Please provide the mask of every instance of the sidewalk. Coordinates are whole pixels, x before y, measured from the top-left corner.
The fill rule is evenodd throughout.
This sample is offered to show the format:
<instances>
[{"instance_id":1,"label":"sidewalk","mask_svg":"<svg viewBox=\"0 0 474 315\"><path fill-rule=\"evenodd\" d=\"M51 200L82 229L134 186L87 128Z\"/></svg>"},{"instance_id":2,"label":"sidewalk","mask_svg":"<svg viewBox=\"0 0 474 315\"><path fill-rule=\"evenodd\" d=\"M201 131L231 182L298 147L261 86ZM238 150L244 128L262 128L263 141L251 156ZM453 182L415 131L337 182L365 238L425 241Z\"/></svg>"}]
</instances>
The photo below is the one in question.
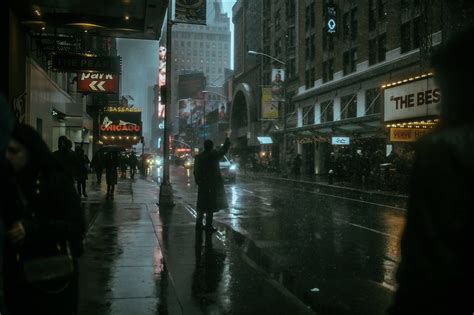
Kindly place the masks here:
<instances>
[{"instance_id":1,"label":"sidewalk","mask_svg":"<svg viewBox=\"0 0 474 315\"><path fill-rule=\"evenodd\" d=\"M89 227L86 239L85 254L81 257L79 314L254 314L269 312L273 314L311 314L312 312L282 286L249 260L238 244L245 245L246 240L236 240L230 229L222 229L212 237L212 241L195 242L197 238L195 232L193 210L177 197L174 209L160 209L157 205L158 185L150 180L137 179L133 182L128 180L119 180L114 201L105 200L105 183L100 187L90 184L87 198L83 198L83 203L88 214Z\"/></svg>"},{"instance_id":2,"label":"sidewalk","mask_svg":"<svg viewBox=\"0 0 474 315\"><path fill-rule=\"evenodd\" d=\"M397 192L363 187L363 185L357 185L347 182L336 181L332 184L328 184L327 176L311 176L302 174L300 179L296 179L291 175L285 175L281 173L269 172L241 171L237 176L241 178L247 178L271 181L277 181L285 183L297 184L309 187L315 188L324 193L343 196L343 197L364 200L376 203L383 203L394 207L405 208L408 198L407 194L401 194Z\"/></svg>"}]
</instances>

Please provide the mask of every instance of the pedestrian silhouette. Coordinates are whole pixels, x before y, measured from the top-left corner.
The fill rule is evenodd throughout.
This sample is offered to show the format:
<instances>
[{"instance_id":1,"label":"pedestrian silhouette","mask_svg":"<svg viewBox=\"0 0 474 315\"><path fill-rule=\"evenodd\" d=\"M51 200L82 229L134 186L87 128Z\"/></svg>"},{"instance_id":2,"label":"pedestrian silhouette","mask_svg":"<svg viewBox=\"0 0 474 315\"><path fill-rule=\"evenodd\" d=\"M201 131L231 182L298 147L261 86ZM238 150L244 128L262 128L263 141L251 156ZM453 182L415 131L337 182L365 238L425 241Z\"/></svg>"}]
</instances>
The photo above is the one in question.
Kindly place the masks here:
<instances>
[{"instance_id":1,"label":"pedestrian silhouette","mask_svg":"<svg viewBox=\"0 0 474 315\"><path fill-rule=\"evenodd\" d=\"M128 163L130 167L130 173L131 179L134 179L138 162L137 158L134 151L132 151L128 160Z\"/></svg>"},{"instance_id":2,"label":"pedestrian silhouette","mask_svg":"<svg viewBox=\"0 0 474 315\"><path fill-rule=\"evenodd\" d=\"M94 169L96 176L96 180L98 185L102 184L101 183L102 175L104 167L104 163L103 152L102 150L97 150L93 156L91 163Z\"/></svg>"},{"instance_id":3,"label":"pedestrian silhouette","mask_svg":"<svg viewBox=\"0 0 474 315\"><path fill-rule=\"evenodd\" d=\"M411 178L406 224L401 241L401 260L397 273L398 288L389 314L473 314L474 279L472 251L474 244L472 235L474 208L474 196L472 186L474 179L474 109L472 103L472 91L474 87L474 62L470 45L474 36L474 29L471 28L453 36L445 45L435 52L432 60L435 76L441 89L441 106L440 123L433 132L423 138L417 143L414 167Z\"/></svg>"},{"instance_id":4,"label":"pedestrian silhouette","mask_svg":"<svg viewBox=\"0 0 474 315\"><path fill-rule=\"evenodd\" d=\"M302 159L300 154L297 154L294 159L292 164L292 168L295 179L300 179L302 162Z\"/></svg>"},{"instance_id":5,"label":"pedestrian silhouette","mask_svg":"<svg viewBox=\"0 0 474 315\"><path fill-rule=\"evenodd\" d=\"M88 178L89 166L90 162L89 159L82 148L78 145L75 150L76 160L77 158L78 164L78 169L76 177L77 187L78 194L87 197L86 188L86 182Z\"/></svg>"},{"instance_id":6,"label":"pedestrian silhouette","mask_svg":"<svg viewBox=\"0 0 474 315\"><path fill-rule=\"evenodd\" d=\"M202 230L204 214L206 214L206 232L214 232L217 230L212 226L213 218L213 213L228 207L223 182L220 171L219 162L229 149L231 144L229 139L230 131L226 133L226 138L222 147L217 150L213 149L213 143L210 139L204 141L204 151L195 157L194 174L195 181L198 186L197 210L196 227L197 231Z\"/></svg>"},{"instance_id":7,"label":"pedestrian silhouette","mask_svg":"<svg viewBox=\"0 0 474 315\"><path fill-rule=\"evenodd\" d=\"M9 178L9 187L15 187L15 193L8 197L14 201L7 209L2 209L7 229L3 269L4 273L5 299L8 314L76 314L78 283L78 257L83 253L82 242L84 234L84 219L79 197L75 190L73 180L52 155L46 144L32 127L25 125L17 125L13 131L6 153L6 157L15 175ZM54 257L61 258L61 267L44 257ZM36 265L42 268L27 268Z\"/></svg>"},{"instance_id":8,"label":"pedestrian silhouette","mask_svg":"<svg viewBox=\"0 0 474 315\"><path fill-rule=\"evenodd\" d=\"M76 156L72 150L72 143L67 137L63 135L58 138L58 151L53 152L53 156L57 159L70 177L74 179L77 178L78 173L80 168L79 163Z\"/></svg>"},{"instance_id":9,"label":"pedestrian silhouette","mask_svg":"<svg viewBox=\"0 0 474 315\"><path fill-rule=\"evenodd\" d=\"M106 175L107 193L106 199L114 199L115 184L116 185L117 184L118 176L117 168L119 163L118 158L119 160L118 154L117 152L111 151L105 154L104 158L104 162L106 171Z\"/></svg>"}]
</instances>

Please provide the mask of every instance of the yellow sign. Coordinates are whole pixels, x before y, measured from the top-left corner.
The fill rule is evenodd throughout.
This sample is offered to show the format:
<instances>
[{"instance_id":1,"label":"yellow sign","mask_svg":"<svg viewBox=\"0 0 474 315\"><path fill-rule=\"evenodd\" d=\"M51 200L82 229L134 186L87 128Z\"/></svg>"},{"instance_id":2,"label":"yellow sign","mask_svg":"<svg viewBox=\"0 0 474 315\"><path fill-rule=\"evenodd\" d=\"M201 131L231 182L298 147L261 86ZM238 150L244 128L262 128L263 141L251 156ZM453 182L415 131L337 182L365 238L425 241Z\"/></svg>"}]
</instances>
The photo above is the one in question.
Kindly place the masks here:
<instances>
[{"instance_id":1,"label":"yellow sign","mask_svg":"<svg viewBox=\"0 0 474 315\"><path fill-rule=\"evenodd\" d=\"M110 107L110 106L105 109L105 112L141 112L141 110L140 108L136 108L118 107Z\"/></svg>"},{"instance_id":2,"label":"yellow sign","mask_svg":"<svg viewBox=\"0 0 474 315\"><path fill-rule=\"evenodd\" d=\"M431 131L431 129L408 128L391 128L390 131L390 141L393 142L414 142L419 138L425 135Z\"/></svg>"},{"instance_id":3,"label":"yellow sign","mask_svg":"<svg viewBox=\"0 0 474 315\"><path fill-rule=\"evenodd\" d=\"M262 118L265 119L274 119L278 118L278 102L272 102L272 90L271 88L263 87L262 90L261 104L262 108Z\"/></svg>"}]
</instances>

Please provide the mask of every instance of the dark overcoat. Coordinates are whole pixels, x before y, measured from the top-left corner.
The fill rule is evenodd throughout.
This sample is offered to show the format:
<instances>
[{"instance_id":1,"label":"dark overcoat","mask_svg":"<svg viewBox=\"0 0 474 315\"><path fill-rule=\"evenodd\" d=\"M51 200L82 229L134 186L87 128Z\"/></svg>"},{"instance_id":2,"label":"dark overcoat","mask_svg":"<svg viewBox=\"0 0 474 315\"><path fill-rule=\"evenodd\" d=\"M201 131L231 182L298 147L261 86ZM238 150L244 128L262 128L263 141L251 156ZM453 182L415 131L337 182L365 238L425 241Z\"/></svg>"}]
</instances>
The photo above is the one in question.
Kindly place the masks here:
<instances>
[{"instance_id":1,"label":"dark overcoat","mask_svg":"<svg viewBox=\"0 0 474 315\"><path fill-rule=\"evenodd\" d=\"M224 186L220 171L219 162L227 152L230 146L230 142L227 137L224 144L220 149L205 151L196 156L194 166L194 175L195 181L198 186L197 211L203 212L210 211L216 212L221 209L224 209L228 207Z\"/></svg>"},{"instance_id":2,"label":"dark overcoat","mask_svg":"<svg viewBox=\"0 0 474 315\"><path fill-rule=\"evenodd\" d=\"M21 219L26 233L26 239L20 246L6 241L3 269L5 290L7 305L12 314L72 314L77 302L78 264L77 260L83 251L83 240L85 228L83 212L80 203L80 199L75 190L72 178L62 170L48 170L48 172L40 173L18 184L12 179L10 187L19 187L15 192L15 196L10 196L12 201L4 215L7 226ZM57 294L48 294L41 290L41 286L32 285L26 282L22 270L22 261L31 258L40 257L47 254L48 250L57 243L64 245L68 241L75 268L73 278L65 290ZM62 282L52 287L63 286ZM48 283L43 287L49 287Z\"/></svg>"},{"instance_id":3,"label":"dark overcoat","mask_svg":"<svg viewBox=\"0 0 474 315\"><path fill-rule=\"evenodd\" d=\"M424 138L418 143L413 173L412 173L406 224L401 243L401 260L397 273L398 288L390 314L472 314L474 310L473 298L474 294L474 261L472 253L474 246L473 236L474 216L474 123L441 129Z\"/></svg>"}]
</instances>

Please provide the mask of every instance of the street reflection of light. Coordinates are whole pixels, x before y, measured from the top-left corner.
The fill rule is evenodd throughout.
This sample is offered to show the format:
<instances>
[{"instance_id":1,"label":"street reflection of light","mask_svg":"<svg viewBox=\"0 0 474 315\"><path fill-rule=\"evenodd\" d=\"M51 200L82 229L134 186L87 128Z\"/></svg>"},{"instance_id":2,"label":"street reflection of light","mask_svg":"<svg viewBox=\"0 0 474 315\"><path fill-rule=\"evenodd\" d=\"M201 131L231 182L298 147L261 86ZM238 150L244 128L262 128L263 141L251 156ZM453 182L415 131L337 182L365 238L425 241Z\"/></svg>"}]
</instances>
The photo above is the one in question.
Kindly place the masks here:
<instances>
[{"instance_id":1,"label":"street reflection of light","mask_svg":"<svg viewBox=\"0 0 474 315\"><path fill-rule=\"evenodd\" d=\"M236 188L237 187L233 186L231 188L231 204L234 205L237 203L237 196L238 198L237 193Z\"/></svg>"},{"instance_id":2,"label":"street reflection of light","mask_svg":"<svg viewBox=\"0 0 474 315\"><path fill-rule=\"evenodd\" d=\"M164 262L163 255L159 246L156 246L153 255L153 264L154 270L153 272L156 278L157 278L160 276L164 269Z\"/></svg>"}]
</instances>

